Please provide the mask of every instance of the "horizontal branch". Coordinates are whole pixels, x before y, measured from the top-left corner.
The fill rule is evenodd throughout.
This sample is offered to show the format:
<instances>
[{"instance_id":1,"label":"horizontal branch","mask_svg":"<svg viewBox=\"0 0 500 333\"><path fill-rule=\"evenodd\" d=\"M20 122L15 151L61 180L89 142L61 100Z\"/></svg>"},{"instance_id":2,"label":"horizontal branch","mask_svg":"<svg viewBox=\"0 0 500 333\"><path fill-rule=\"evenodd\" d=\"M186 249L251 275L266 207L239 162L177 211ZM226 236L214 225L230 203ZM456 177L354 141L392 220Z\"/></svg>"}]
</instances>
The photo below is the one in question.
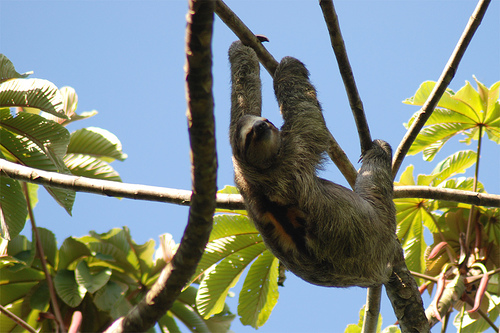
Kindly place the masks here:
<instances>
[{"instance_id":1,"label":"horizontal branch","mask_svg":"<svg viewBox=\"0 0 500 333\"><path fill-rule=\"evenodd\" d=\"M140 200L170 203L189 206L191 202L192 191L145 185L133 184L75 176L45 171L23 166L0 158L0 175L23 181L41 185L67 189L112 197L119 197ZM396 186L394 192L394 198L421 198L451 201L480 206L500 207L500 195L433 187L421 186ZM237 210L244 209L243 200L239 194L226 194L218 193L216 204L217 208Z\"/></svg>"}]
</instances>

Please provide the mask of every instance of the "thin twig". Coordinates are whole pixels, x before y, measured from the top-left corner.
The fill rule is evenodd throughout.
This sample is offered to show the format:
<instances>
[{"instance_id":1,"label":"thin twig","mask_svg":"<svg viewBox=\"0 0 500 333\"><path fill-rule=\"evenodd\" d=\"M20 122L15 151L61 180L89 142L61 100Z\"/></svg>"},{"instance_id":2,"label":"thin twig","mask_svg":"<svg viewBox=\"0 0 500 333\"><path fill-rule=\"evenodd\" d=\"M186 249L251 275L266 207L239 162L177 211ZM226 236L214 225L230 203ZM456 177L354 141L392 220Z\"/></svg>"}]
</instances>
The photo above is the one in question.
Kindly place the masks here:
<instances>
[{"instance_id":1,"label":"thin twig","mask_svg":"<svg viewBox=\"0 0 500 333\"><path fill-rule=\"evenodd\" d=\"M36 333L38 332L27 323L16 315L0 304L0 312L4 314L5 316L9 318L15 322L20 326L26 330L31 333Z\"/></svg>"},{"instance_id":2,"label":"thin twig","mask_svg":"<svg viewBox=\"0 0 500 333\"><path fill-rule=\"evenodd\" d=\"M170 203L187 206L191 205L192 191L144 185L117 182L63 174L36 169L11 162L0 158L0 175L23 181L51 187L69 189L79 192L91 193L105 196L125 198L139 200ZM420 198L450 201L489 207L500 207L500 195L424 186L396 186L394 190L394 198ZM244 209L243 198L238 194L224 194L218 193L216 203L218 208L237 210Z\"/></svg>"},{"instance_id":3,"label":"thin twig","mask_svg":"<svg viewBox=\"0 0 500 333\"><path fill-rule=\"evenodd\" d=\"M57 324L62 333L66 332L62 316L60 310L52 278L49 271L47 267L47 263L44 252L43 247L38 229L35 222L33 211L27 185L24 181L22 184L23 191L26 199L29 217L34 235L35 236L37 253L41 263L42 269L44 272L46 280L52 306L55 318L56 318Z\"/></svg>"},{"instance_id":4,"label":"thin twig","mask_svg":"<svg viewBox=\"0 0 500 333\"><path fill-rule=\"evenodd\" d=\"M412 144L430 116L455 74L462 57L468 46L475 32L479 26L484 16L488 6L491 0L480 0L471 16L467 25L455 48L433 90L419 112L417 117L408 130L396 151L393 161L393 178L397 174L402 163Z\"/></svg>"},{"instance_id":5,"label":"thin twig","mask_svg":"<svg viewBox=\"0 0 500 333\"><path fill-rule=\"evenodd\" d=\"M362 102L357 89L353 73L348 58L346 49L333 3L331 0L320 0L320 4L329 33L331 42L338 64L339 69L345 86L350 105L356 124L360 141L361 153L363 153L371 148L372 141Z\"/></svg>"}]
</instances>

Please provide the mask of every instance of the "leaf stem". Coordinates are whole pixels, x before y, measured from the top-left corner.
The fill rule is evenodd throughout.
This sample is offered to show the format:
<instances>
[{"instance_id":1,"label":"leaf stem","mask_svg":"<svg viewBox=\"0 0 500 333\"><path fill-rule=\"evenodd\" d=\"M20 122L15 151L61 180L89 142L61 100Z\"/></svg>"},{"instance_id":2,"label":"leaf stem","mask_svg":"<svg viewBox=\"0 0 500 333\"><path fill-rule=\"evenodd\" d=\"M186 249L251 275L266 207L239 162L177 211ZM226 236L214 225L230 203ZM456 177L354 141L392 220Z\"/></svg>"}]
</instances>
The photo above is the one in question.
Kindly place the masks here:
<instances>
[{"instance_id":1,"label":"leaf stem","mask_svg":"<svg viewBox=\"0 0 500 333\"><path fill-rule=\"evenodd\" d=\"M480 158L482 143L483 125L479 123L479 134L477 148L476 161L474 177L473 184L473 192L477 192L477 187L479 172L479 166ZM473 222L473 216L475 208L475 205L471 205L471 206L468 219L466 235L466 246L469 246L469 240ZM472 251L469 252L472 253Z\"/></svg>"}]
</instances>

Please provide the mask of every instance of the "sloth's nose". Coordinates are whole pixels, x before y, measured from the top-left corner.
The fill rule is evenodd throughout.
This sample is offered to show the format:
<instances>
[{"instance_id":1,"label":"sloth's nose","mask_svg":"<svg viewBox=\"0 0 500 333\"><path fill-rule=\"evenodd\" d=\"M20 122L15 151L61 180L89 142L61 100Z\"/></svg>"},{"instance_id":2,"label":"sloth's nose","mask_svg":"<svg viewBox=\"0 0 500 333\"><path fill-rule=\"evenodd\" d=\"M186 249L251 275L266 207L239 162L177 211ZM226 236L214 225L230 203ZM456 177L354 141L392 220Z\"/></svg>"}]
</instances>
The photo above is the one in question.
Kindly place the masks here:
<instances>
[{"instance_id":1,"label":"sloth's nose","mask_svg":"<svg viewBox=\"0 0 500 333\"><path fill-rule=\"evenodd\" d=\"M253 130L254 132L257 136L261 134L269 128L267 122L261 120L257 120L253 125Z\"/></svg>"}]
</instances>

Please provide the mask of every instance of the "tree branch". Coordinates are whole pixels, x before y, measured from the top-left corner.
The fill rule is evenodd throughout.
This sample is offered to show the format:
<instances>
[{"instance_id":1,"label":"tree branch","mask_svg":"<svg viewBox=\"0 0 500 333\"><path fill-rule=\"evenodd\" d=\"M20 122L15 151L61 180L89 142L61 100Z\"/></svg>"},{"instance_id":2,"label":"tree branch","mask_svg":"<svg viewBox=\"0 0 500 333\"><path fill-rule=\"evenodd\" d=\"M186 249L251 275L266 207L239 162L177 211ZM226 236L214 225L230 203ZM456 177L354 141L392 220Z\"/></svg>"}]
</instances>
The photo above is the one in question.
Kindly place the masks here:
<instances>
[{"instance_id":1,"label":"tree branch","mask_svg":"<svg viewBox=\"0 0 500 333\"><path fill-rule=\"evenodd\" d=\"M210 234L215 210L217 161L215 142L215 124L213 110L214 105L212 91L212 53L211 49L215 3L211 0L190 0L186 38L187 72L186 76L188 109L187 114L191 146L193 190L192 202L189 214L188 223L179 247L173 259L165 268L157 281L144 299L123 318L109 328L107 332L144 332L153 326L165 313L171 306L193 274L202 255Z\"/></svg>"},{"instance_id":2,"label":"tree branch","mask_svg":"<svg viewBox=\"0 0 500 333\"><path fill-rule=\"evenodd\" d=\"M371 287L367 289L366 305L362 329L362 333L369 333L376 332L377 330L378 321L380 310L381 297L382 285L375 287Z\"/></svg>"},{"instance_id":3,"label":"tree branch","mask_svg":"<svg viewBox=\"0 0 500 333\"><path fill-rule=\"evenodd\" d=\"M360 141L361 149L362 154L363 153L371 148L372 142L369 128L364 111L363 105L357 89L353 73L348 58L346 49L340 28L339 23L332 0L320 0L320 4L329 33L331 42L338 64L339 69L344 83L350 105L356 124Z\"/></svg>"},{"instance_id":4,"label":"tree branch","mask_svg":"<svg viewBox=\"0 0 500 333\"><path fill-rule=\"evenodd\" d=\"M401 328L401 332L430 332L429 324L425 315L422 300L415 280L408 269L406 265L403 253L401 248L393 264L393 272L389 280L385 285L387 294L390 300Z\"/></svg>"},{"instance_id":5,"label":"tree branch","mask_svg":"<svg viewBox=\"0 0 500 333\"><path fill-rule=\"evenodd\" d=\"M393 161L393 177L396 176L402 163L412 144L430 116L454 76L460 62L475 32L479 26L483 18L489 4L491 0L480 0L477 5L466 27L445 67L434 88L425 103L420 110L419 114L408 130L397 149Z\"/></svg>"},{"instance_id":6,"label":"tree branch","mask_svg":"<svg viewBox=\"0 0 500 333\"><path fill-rule=\"evenodd\" d=\"M235 34L244 44L254 49L260 61L272 77L278 65L278 63L262 44L256 36L226 4L221 0L216 0L216 12L219 17ZM344 176L353 189L357 173L357 172L345 153L338 144L331 133L331 144L328 151L329 156Z\"/></svg>"},{"instance_id":7,"label":"tree branch","mask_svg":"<svg viewBox=\"0 0 500 333\"><path fill-rule=\"evenodd\" d=\"M17 164L0 158L0 175L23 181L51 187L70 189L79 192L84 192L107 196L149 201L170 203L187 206L191 205L191 191L144 185L124 183L63 174L36 169ZM396 186L394 190L394 198L419 198L443 200L490 207L500 207L500 195L441 188L421 186ZM218 193L216 199L217 208L237 210L244 209L243 198L237 194L224 194Z\"/></svg>"},{"instance_id":8,"label":"tree branch","mask_svg":"<svg viewBox=\"0 0 500 333\"><path fill-rule=\"evenodd\" d=\"M215 9L216 13L219 17L235 34L242 42L245 45L254 49L260 61L272 77L278 65L278 63L272 55L266 49L255 35L227 5L221 0L216 0L216 5Z\"/></svg>"}]
</instances>

